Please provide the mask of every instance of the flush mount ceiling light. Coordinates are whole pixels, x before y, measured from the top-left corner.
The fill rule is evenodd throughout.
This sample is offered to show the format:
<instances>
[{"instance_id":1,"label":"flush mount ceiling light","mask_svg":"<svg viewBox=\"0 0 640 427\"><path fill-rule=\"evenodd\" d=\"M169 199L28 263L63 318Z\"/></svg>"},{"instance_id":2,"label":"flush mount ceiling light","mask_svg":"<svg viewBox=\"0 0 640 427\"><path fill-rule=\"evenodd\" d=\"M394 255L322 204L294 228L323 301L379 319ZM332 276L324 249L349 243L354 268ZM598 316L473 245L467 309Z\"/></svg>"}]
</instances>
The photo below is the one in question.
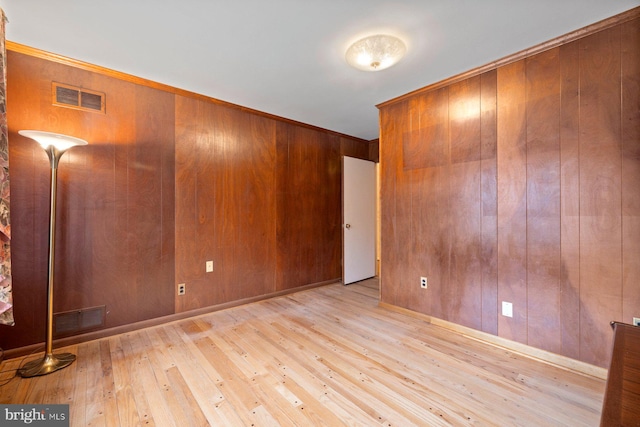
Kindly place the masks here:
<instances>
[{"instance_id":1,"label":"flush mount ceiling light","mask_svg":"<svg viewBox=\"0 0 640 427\"><path fill-rule=\"evenodd\" d=\"M367 71L379 71L390 67L395 64L403 57L406 52L406 47L403 41L394 36L388 35L374 35L359 40L353 44L347 49L345 57L348 63L356 69Z\"/></svg>"}]
</instances>

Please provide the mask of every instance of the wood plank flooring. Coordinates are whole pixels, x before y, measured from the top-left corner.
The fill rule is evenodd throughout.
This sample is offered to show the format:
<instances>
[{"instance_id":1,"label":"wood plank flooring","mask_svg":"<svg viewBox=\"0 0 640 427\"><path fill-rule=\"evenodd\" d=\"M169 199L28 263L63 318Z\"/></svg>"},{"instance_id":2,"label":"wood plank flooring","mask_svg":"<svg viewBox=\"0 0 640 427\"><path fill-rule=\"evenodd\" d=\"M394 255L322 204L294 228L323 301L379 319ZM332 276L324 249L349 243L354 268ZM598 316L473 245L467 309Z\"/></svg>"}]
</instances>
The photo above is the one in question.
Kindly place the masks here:
<instances>
[{"instance_id":1,"label":"wood plank flooring","mask_svg":"<svg viewBox=\"0 0 640 427\"><path fill-rule=\"evenodd\" d=\"M314 425L417 426L598 426L604 390L604 381L563 369L457 334L412 316L378 307L378 280L370 280L346 286L330 285L65 348L78 355L77 361L69 367L47 376L28 379L14 378L0 389L0 403L69 403L71 426L309 426ZM16 369L25 359L5 360L0 371ZM13 375L7 371L0 378Z\"/></svg>"}]
</instances>

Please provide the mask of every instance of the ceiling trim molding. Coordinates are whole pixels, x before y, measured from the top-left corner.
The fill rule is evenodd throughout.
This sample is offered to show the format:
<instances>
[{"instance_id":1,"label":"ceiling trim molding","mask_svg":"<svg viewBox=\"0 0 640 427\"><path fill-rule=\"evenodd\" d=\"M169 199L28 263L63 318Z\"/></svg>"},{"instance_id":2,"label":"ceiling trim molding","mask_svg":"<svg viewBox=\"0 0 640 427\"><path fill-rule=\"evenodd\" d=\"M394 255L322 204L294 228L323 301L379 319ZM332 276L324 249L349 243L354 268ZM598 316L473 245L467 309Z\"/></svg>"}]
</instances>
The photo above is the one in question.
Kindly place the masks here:
<instances>
[{"instance_id":1,"label":"ceiling trim molding","mask_svg":"<svg viewBox=\"0 0 640 427\"><path fill-rule=\"evenodd\" d=\"M518 52L498 60L448 78L376 105L379 109L401 102L414 96L423 93L448 86L453 84L498 68L503 66L563 45L629 21L640 18L640 6L627 11L595 23L524 50Z\"/></svg>"},{"instance_id":2,"label":"ceiling trim molding","mask_svg":"<svg viewBox=\"0 0 640 427\"><path fill-rule=\"evenodd\" d=\"M363 142L368 142L367 140L298 121L268 113L193 92L129 74L60 55L7 40L6 45L6 50L18 53L68 66L143 86L160 90L182 96L196 99L239 110L248 113L274 120L319 131L340 137Z\"/></svg>"}]
</instances>

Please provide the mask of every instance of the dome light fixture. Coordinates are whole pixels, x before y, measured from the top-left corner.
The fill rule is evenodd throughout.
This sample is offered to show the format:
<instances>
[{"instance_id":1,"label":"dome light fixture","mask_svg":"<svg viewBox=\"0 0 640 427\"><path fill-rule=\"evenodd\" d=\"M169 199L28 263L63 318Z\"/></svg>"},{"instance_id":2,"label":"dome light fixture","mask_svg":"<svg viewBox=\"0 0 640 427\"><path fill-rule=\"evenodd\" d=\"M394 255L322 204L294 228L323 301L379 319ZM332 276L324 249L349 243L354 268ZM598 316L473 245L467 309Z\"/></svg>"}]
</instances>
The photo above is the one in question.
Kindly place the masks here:
<instances>
[{"instance_id":1,"label":"dome light fixture","mask_svg":"<svg viewBox=\"0 0 640 427\"><path fill-rule=\"evenodd\" d=\"M365 71L379 71L390 67L395 64L403 57L406 52L406 46L404 42L395 36L387 35L374 35L359 40L352 44L346 51L345 57L349 65L357 69Z\"/></svg>"}]
</instances>

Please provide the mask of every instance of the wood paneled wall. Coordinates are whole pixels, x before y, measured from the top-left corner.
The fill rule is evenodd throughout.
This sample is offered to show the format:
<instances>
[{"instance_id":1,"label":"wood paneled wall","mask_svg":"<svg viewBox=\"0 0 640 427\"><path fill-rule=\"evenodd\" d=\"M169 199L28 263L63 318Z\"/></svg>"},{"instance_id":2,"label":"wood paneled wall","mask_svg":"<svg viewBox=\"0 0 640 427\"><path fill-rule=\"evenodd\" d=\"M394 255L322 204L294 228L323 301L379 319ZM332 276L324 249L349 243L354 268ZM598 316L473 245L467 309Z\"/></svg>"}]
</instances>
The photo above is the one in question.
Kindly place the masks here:
<instances>
[{"instance_id":1,"label":"wood paneled wall","mask_svg":"<svg viewBox=\"0 0 640 427\"><path fill-rule=\"evenodd\" d=\"M8 51L7 102L12 192L12 261L16 326L0 328L0 348L9 349L35 344L44 340L47 272L47 249L49 165L45 152L33 141L18 135L18 129L38 129L73 135L88 140L90 145L72 149L63 156L59 169L58 230L56 262L55 313L106 305L106 329L189 310L341 278L341 155L368 158L368 142L252 111L194 94L123 79L102 72L18 52ZM51 81L73 85L106 93L106 114L80 111L51 105ZM186 296L177 296L177 283L186 283ZM206 260L214 261L214 272L205 274Z\"/></svg>"},{"instance_id":2,"label":"wood paneled wall","mask_svg":"<svg viewBox=\"0 0 640 427\"><path fill-rule=\"evenodd\" d=\"M12 243L12 266L16 326L3 328L0 334L0 346L9 349L43 341L45 326L48 250L49 163L45 153L36 142L18 135L18 129L45 130L78 136L92 142L89 146L70 149L61 159L58 176L58 220L56 256L55 312L107 305L106 328L173 313L174 239L174 154L173 95L23 55L9 52L7 74L7 108L10 148ZM108 94L108 114L102 114L52 106L51 81L65 82L88 88L96 88Z\"/></svg>"},{"instance_id":3,"label":"wood paneled wall","mask_svg":"<svg viewBox=\"0 0 640 427\"><path fill-rule=\"evenodd\" d=\"M382 301L393 304L603 367L608 364L611 338L610 320L629 322L640 315L640 127L640 15L636 9L634 19L611 23L607 28L586 36L445 84L438 85L381 105ZM513 302L513 318L500 315L502 301ZM419 276L428 276L428 290L420 289Z\"/></svg>"}]
</instances>

